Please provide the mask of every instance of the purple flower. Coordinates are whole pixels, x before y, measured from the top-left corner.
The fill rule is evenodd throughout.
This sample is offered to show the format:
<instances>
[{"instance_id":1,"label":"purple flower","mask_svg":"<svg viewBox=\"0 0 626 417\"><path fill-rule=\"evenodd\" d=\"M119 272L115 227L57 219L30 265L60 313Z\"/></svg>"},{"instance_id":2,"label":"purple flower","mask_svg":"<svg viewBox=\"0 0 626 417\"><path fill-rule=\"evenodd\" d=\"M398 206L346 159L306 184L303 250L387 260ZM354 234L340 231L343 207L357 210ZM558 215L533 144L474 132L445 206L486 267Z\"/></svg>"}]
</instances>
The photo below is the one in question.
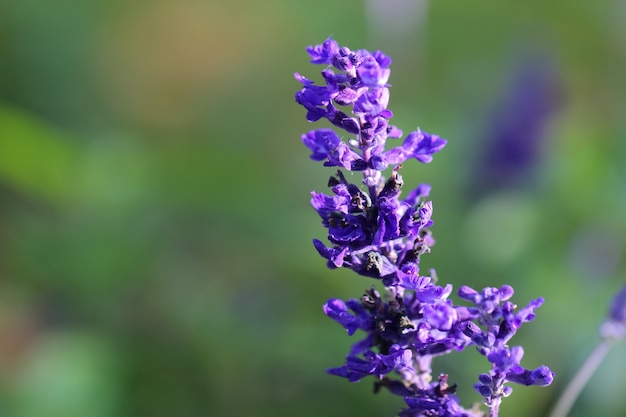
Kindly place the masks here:
<instances>
[{"instance_id":1,"label":"purple flower","mask_svg":"<svg viewBox=\"0 0 626 417\"><path fill-rule=\"evenodd\" d=\"M530 56L524 53L515 55L519 59L514 64L515 71L511 75L509 84L485 121L481 135L483 139L476 148L478 152L470 174L468 187L471 197L475 199L487 193L513 187L525 186L532 182L533 177L545 151L548 138L546 134L551 123L564 103L564 85L561 72L550 56Z\"/></svg>"},{"instance_id":2,"label":"purple flower","mask_svg":"<svg viewBox=\"0 0 626 417\"><path fill-rule=\"evenodd\" d=\"M365 169L366 165L358 154L350 149L344 142L340 142L337 147L328 153L328 162L323 165L328 166L340 166L347 170L360 171Z\"/></svg>"},{"instance_id":3,"label":"purple flower","mask_svg":"<svg viewBox=\"0 0 626 417\"><path fill-rule=\"evenodd\" d=\"M392 112L387 107L389 100L389 90L386 88L372 88L372 89L361 94L354 104L354 114L360 116L366 120L369 119L375 120L376 117L381 117L387 119L393 116ZM376 120L379 124L381 121Z\"/></svg>"},{"instance_id":4,"label":"purple flower","mask_svg":"<svg viewBox=\"0 0 626 417\"><path fill-rule=\"evenodd\" d=\"M302 87L294 98L307 110L306 120L313 121L325 118L343 133L324 127L302 135L302 141L311 152L311 159L340 169L327 181L332 193L311 192L311 202L327 231L328 244L314 238L313 245L330 268L348 268L360 275L377 280L384 287L382 292L372 287L359 299L329 299L323 306L324 313L343 327L349 336L362 335L352 345L343 365L328 369L328 373L356 382L371 375L376 380L375 389L386 388L392 393L404 397L408 408L399 412L402 417L446 416L453 417L473 417L481 415L480 411L463 409L454 393L456 385L448 385L447 376L443 374L433 383L431 363L437 357L473 346L491 363L491 371L480 375L475 387L495 417L501 399L511 393L508 382L526 385L546 385L552 382L553 374L545 365L530 371L521 366L523 350L520 346L509 347L507 343L523 323L534 319L536 310L544 301L540 298L519 309L510 300L514 292L512 287L488 288L478 291L464 285L457 291L460 299L470 302L470 306L456 305L450 298L452 285L438 285L434 269L427 276L420 270L421 256L429 253L435 242L429 229L433 224L433 203L427 200L430 190L429 184L420 184L402 199L403 179L399 172L403 163L410 158L427 164L448 142L438 136L417 130L408 134L401 145L387 150L387 138L402 138L402 131L388 122L394 116L389 107L389 81L391 59L379 51L372 53L365 50L352 51L329 38L324 43L307 48L312 63L327 65L322 74L325 85L320 87L296 72L295 77ZM361 185L349 182L341 169L362 172ZM621 306L613 316L618 317L623 310L623 300ZM383 173L388 167L392 168L386 178Z\"/></svg>"},{"instance_id":5,"label":"purple flower","mask_svg":"<svg viewBox=\"0 0 626 417\"><path fill-rule=\"evenodd\" d=\"M363 84L368 87L382 87L386 85L390 75L390 68L382 68L373 56L371 58L362 63L357 70L357 73Z\"/></svg>"},{"instance_id":6,"label":"purple flower","mask_svg":"<svg viewBox=\"0 0 626 417\"><path fill-rule=\"evenodd\" d=\"M417 131L408 135L402 146L385 152L386 139L401 137L402 132L394 126L389 126L387 120L394 116L389 107L389 96L388 81L390 74L391 59L379 51L372 53L365 50L352 51L348 48L338 46L337 42L329 38L323 44L307 47L312 63L329 65L336 69L326 68L322 73L326 86L320 86L296 72L295 77L302 85L302 89L295 94L296 101L307 109L307 120L316 121L325 117L335 126L357 137L352 140L355 146L345 147L337 143L333 136L331 143L332 148L314 137L316 133L309 133L305 143L313 152L315 161L327 159L330 166L340 166L350 170L364 170L368 168L379 171L390 165L397 165L409 158L415 158L422 162L430 162L433 154L445 147L446 141L437 136ZM337 106L352 106L352 115L337 108ZM319 136L329 135L327 132L320 132Z\"/></svg>"},{"instance_id":7,"label":"purple flower","mask_svg":"<svg viewBox=\"0 0 626 417\"><path fill-rule=\"evenodd\" d=\"M626 333L626 284L622 288L614 297L611 304L607 320L600 326L600 335L604 338L613 339L617 340L623 338Z\"/></svg>"},{"instance_id":8,"label":"purple flower","mask_svg":"<svg viewBox=\"0 0 626 417\"><path fill-rule=\"evenodd\" d=\"M329 261L328 264L329 268L337 268L343 266L345 256L348 248L341 249L337 248L329 248L324 245L320 240L314 239L313 241L314 245L318 252L321 256Z\"/></svg>"},{"instance_id":9,"label":"purple flower","mask_svg":"<svg viewBox=\"0 0 626 417\"><path fill-rule=\"evenodd\" d=\"M329 374L345 377L351 382L356 382L369 375L374 376L379 379L393 371L412 370L411 366L412 352L407 349L401 349L398 345L393 345L390 349L390 353L386 355L382 354L378 354L372 351L368 351L361 357L348 356L346 365L336 368L332 368L328 370Z\"/></svg>"},{"instance_id":10,"label":"purple flower","mask_svg":"<svg viewBox=\"0 0 626 417\"><path fill-rule=\"evenodd\" d=\"M324 313L329 317L341 324L347 331L349 335L354 334L357 329L362 326L360 320L356 317L348 312L346 304L342 300L336 299L329 299L324 306Z\"/></svg>"},{"instance_id":11,"label":"purple flower","mask_svg":"<svg viewBox=\"0 0 626 417\"><path fill-rule=\"evenodd\" d=\"M610 309L609 315L609 319L612 321L621 323L626 325L626 284L618 293L613 299Z\"/></svg>"},{"instance_id":12,"label":"purple flower","mask_svg":"<svg viewBox=\"0 0 626 417\"><path fill-rule=\"evenodd\" d=\"M532 321L535 316L534 311L544 303L542 298L531 301L527 306L517 311L515 305L508 300L512 297L514 292L512 287L506 285L499 288L486 288L479 292L467 286L461 287L458 292L459 297L472 302L479 313L476 323L469 323L464 330L464 334L470 337L480 353L486 356L492 367L489 374L484 374L479 377L479 382L474 385L475 390L484 397L484 402L491 407L497 408L502 398L511 394L512 388L504 384L511 382L526 385L537 385L542 386L549 385L554 377L554 373L548 368L543 366L531 371L522 367L521 362L524 352L521 346L509 348L507 343L524 322Z\"/></svg>"},{"instance_id":13,"label":"purple flower","mask_svg":"<svg viewBox=\"0 0 626 417\"><path fill-rule=\"evenodd\" d=\"M423 276L419 275L419 266L416 259L416 262L407 262L402 265L396 272L396 274L398 281L397 285L410 290L421 290L427 287L431 281L431 277Z\"/></svg>"},{"instance_id":14,"label":"purple flower","mask_svg":"<svg viewBox=\"0 0 626 417\"><path fill-rule=\"evenodd\" d=\"M433 326L435 329L443 331L449 331L456 322L457 320L456 310L452 307L450 302L440 302L442 303L430 304L425 305L423 312L424 320Z\"/></svg>"},{"instance_id":15,"label":"purple flower","mask_svg":"<svg viewBox=\"0 0 626 417\"><path fill-rule=\"evenodd\" d=\"M306 47L306 49L311 58L311 63L316 64L332 64L334 58L339 52L339 47L336 41L330 38L328 38L325 42L319 45Z\"/></svg>"},{"instance_id":16,"label":"purple flower","mask_svg":"<svg viewBox=\"0 0 626 417\"><path fill-rule=\"evenodd\" d=\"M338 147L341 140L333 130L329 129L318 129L309 132L302 136L302 141L312 152L311 159L317 161L321 161L328 158L329 154Z\"/></svg>"},{"instance_id":17,"label":"purple flower","mask_svg":"<svg viewBox=\"0 0 626 417\"><path fill-rule=\"evenodd\" d=\"M392 61L392 59L388 56L381 52L382 51L376 50L372 55L381 68L387 68L391 65Z\"/></svg>"},{"instance_id":18,"label":"purple flower","mask_svg":"<svg viewBox=\"0 0 626 417\"><path fill-rule=\"evenodd\" d=\"M554 378L554 373L547 366L541 366L533 370L527 370L523 369L520 373L514 371L507 373L507 380L519 384L527 386L535 385L538 386L546 386L551 384Z\"/></svg>"},{"instance_id":19,"label":"purple flower","mask_svg":"<svg viewBox=\"0 0 626 417\"><path fill-rule=\"evenodd\" d=\"M446 145L447 141L438 136L429 134L418 130L410 133L405 139L402 146L393 148L385 153L385 159L388 164L399 164L410 158L414 158L423 163L428 163L432 161L432 154L440 151Z\"/></svg>"}]
</instances>

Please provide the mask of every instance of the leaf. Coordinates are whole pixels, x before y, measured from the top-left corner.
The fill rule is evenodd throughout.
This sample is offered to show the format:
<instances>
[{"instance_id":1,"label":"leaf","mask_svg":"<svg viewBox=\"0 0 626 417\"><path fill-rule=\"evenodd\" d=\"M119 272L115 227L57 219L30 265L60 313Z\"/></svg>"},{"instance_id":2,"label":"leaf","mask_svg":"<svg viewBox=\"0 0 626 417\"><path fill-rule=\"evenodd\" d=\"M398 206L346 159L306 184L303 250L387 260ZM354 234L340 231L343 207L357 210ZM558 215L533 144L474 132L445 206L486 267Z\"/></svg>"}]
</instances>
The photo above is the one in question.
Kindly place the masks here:
<instances>
[{"instance_id":1,"label":"leaf","mask_svg":"<svg viewBox=\"0 0 626 417\"><path fill-rule=\"evenodd\" d=\"M24 112L5 106L0 106L0 181L5 183L31 196L59 203L66 201L73 193L74 178L76 178L79 154L75 142L66 134L49 126Z\"/></svg>"}]
</instances>

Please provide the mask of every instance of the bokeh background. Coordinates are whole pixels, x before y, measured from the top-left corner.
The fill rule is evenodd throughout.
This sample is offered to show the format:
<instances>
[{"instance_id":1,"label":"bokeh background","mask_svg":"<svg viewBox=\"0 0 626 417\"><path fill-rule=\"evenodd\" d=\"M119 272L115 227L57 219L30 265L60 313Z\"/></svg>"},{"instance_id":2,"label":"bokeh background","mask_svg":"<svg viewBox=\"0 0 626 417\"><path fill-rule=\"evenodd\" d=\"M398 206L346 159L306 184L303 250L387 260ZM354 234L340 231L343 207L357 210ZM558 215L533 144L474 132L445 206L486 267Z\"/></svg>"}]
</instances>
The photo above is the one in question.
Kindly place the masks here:
<instances>
[{"instance_id":1,"label":"bokeh background","mask_svg":"<svg viewBox=\"0 0 626 417\"><path fill-rule=\"evenodd\" d=\"M325 234L309 203L310 190L324 190L330 171L309 160L299 135L312 128L293 99L296 71L315 79L322 68L309 65L305 47L331 36L352 49L381 49L393 58L391 100L395 124L407 132L419 127L447 138L450 144L428 165L406 163L402 171L407 187L428 181L433 187L436 247L423 261L423 268L436 268L441 282L478 287L512 284L519 304L542 295L546 300L535 321L523 327L514 341L525 346L527 367L548 364L558 375L549 389L518 387L502 406L501 416L544 416L592 346L612 295L626 277L626 2L569 0L512 2L432 0L286 1L147 0L143 1L5 0L0 3L0 415L13 417L392 416L403 405L401 399L384 393L372 395L371 380L355 384L324 374L325 368L340 365L352 341L338 325L322 315L321 305L329 297L357 297L374 282L340 270L328 271L310 241ZM617 344L585 390L572 416L626 416L625 382L626 348ZM467 406L480 399L470 386L488 363L472 351L440 360L436 371L447 372Z\"/></svg>"}]
</instances>

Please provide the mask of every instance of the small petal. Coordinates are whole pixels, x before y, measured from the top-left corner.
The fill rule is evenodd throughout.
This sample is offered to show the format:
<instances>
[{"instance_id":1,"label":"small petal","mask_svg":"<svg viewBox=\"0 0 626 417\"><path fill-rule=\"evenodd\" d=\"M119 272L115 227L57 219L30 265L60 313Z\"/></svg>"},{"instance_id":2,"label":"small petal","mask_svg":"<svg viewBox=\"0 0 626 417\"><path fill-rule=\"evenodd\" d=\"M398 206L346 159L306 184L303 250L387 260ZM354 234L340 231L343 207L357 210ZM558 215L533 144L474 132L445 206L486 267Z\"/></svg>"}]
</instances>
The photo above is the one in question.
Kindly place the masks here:
<instances>
[{"instance_id":1,"label":"small petal","mask_svg":"<svg viewBox=\"0 0 626 417\"><path fill-rule=\"evenodd\" d=\"M295 94L295 101L307 109L307 113L306 117L309 122L314 122L326 116L327 112L324 106L327 106L330 101L330 93L327 88L313 85L306 86Z\"/></svg>"},{"instance_id":2,"label":"small petal","mask_svg":"<svg viewBox=\"0 0 626 417\"><path fill-rule=\"evenodd\" d=\"M325 246L322 242L317 239L313 239L314 245L320 255L329 261L328 266L332 268L337 268L342 266L344 262L344 257L347 252L347 248L339 249L341 248L329 248Z\"/></svg>"},{"instance_id":3,"label":"small petal","mask_svg":"<svg viewBox=\"0 0 626 417\"><path fill-rule=\"evenodd\" d=\"M348 312L346 305L341 299L330 299L323 305L323 310L326 315L340 324L344 327L349 335L353 335L359 327L359 320L353 315Z\"/></svg>"},{"instance_id":4,"label":"small petal","mask_svg":"<svg viewBox=\"0 0 626 417\"><path fill-rule=\"evenodd\" d=\"M490 385L486 385L479 383L474 383L474 388L482 397L487 398L491 397L493 394L493 390Z\"/></svg>"},{"instance_id":5,"label":"small petal","mask_svg":"<svg viewBox=\"0 0 626 417\"><path fill-rule=\"evenodd\" d=\"M517 346L509 349L506 348L495 350L488 354L487 358L499 371L505 372L514 367L519 366L524 354L523 348L521 346Z\"/></svg>"},{"instance_id":6,"label":"small petal","mask_svg":"<svg viewBox=\"0 0 626 417\"><path fill-rule=\"evenodd\" d=\"M437 303L435 304L429 304L424 307L423 315L425 320L438 330L446 331L451 329L457 318L455 309L447 303Z\"/></svg>"},{"instance_id":7,"label":"small petal","mask_svg":"<svg viewBox=\"0 0 626 417\"><path fill-rule=\"evenodd\" d=\"M459 297L465 300L470 301L476 303L478 303L480 299L481 298L479 293L475 290L468 286L463 285L458 289L457 293Z\"/></svg>"},{"instance_id":8,"label":"small petal","mask_svg":"<svg viewBox=\"0 0 626 417\"><path fill-rule=\"evenodd\" d=\"M310 158L317 161L321 161L328 158L328 155L336 149L342 141L333 130L324 128L310 131L302 136L302 141L312 152Z\"/></svg>"},{"instance_id":9,"label":"small petal","mask_svg":"<svg viewBox=\"0 0 626 417\"><path fill-rule=\"evenodd\" d=\"M363 85L370 87L383 87L387 82L389 78L390 74L390 70L387 68L381 68L377 62L373 59L372 59L365 62L357 68L357 73Z\"/></svg>"},{"instance_id":10,"label":"small petal","mask_svg":"<svg viewBox=\"0 0 626 417\"><path fill-rule=\"evenodd\" d=\"M447 141L436 135L432 135L425 132L417 131L412 132L406 137L402 146L402 152L407 158L412 157L423 163L429 163L432 159L432 154L433 154L441 150L446 145Z\"/></svg>"},{"instance_id":11,"label":"small petal","mask_svg":"<svg viewBox=\"0 0 626 417\"><path fill-rule=\"evenodd\" d=\"M318 45L312 46L307 47L306 49L311 58L311 63L316 64L331 64L333 59L339 52L339 47L336 41L329 37L324 43Z\"/></svg>"},{"instance_id":12,"label":"small petal","mask_svg":"<svg viewBox=\"0 0 626 417\"><path fill-rule=\"evenodd\" d=\"M362 166L366 165L361 156L352 150L348 145L343 142L339 142L337 146L332 151L328 152L328 162L324 165L329 166L340 166L347 170L362 170Z\"/></svg>"},{"instance_id":13,"label":"small petal","mask_svg":"<svg viewBox=\"0 0 626 417\"><path fill-rule=\"evenodd\" d=\"M294 72L294 77L297 81L306 86L313 84L313 81L310 80L303 76L297 72L295 74Z\"/></svg>"},{"instance_id":14,"label":"small petal","mask_svg":"<svg viewBox=\"0 0 626 417\"><path fill-rule=\"evenodd\" d=\"M358 92L350 88L344 88L337 93L334 97L335 103L342 105L348 105L355 102L359 96Z\"/></svg>"},{"instance_id":15,"label":"small petal","mask_svg":"<svg viewBox=\"0 0 626 417\"><path fill-rule=\"evenodd\" d=\"M387 68L391 65L392 61L392 59L388 56L379 50L376 50L372 55L378 64L381 68Z\"/></svg>"},{"instance_id":16,"label":"small petal","mask_svg":"<svg viewBox=\"0 0 626 417\"><path fill-rule=\"evenodd\" d=\"M354 104L354 114L362 114L371 117L379 116L386 118L391 118L393 114L387 107L389 100L389 92L388 88L373 88L361 95Z\"/></svg>"}]
</instances>

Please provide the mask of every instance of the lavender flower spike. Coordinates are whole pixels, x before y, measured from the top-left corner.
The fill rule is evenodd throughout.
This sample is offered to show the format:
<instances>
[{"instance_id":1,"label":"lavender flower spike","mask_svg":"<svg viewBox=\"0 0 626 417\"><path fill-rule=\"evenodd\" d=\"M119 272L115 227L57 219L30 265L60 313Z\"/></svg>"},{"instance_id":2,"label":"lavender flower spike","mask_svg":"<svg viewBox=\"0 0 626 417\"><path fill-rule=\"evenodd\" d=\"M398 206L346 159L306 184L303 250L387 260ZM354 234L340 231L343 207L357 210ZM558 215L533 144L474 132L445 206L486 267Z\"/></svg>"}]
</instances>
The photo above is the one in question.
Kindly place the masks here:
<instances>
[{"instance_id":1,"label":"lavender flower spike","mask_svg":"<svg viewBox=\"0 0 626 417\"><path fill-rule=\"evenodd\" d=\"M343 133L338 134L334 129L320 128L302 135L301 140L311 153L310 158L338 170L329 179L330 193L311 192L311 202L327 232L328 244L314 238L314 247L326 261L329 268L347 268L382 285L382 292L371 286L359 299L329 299L323 307L324 313L339 324L352 336L362 332L366 335L352 345L343 365L329 369L328 373L356 382L367 377L375 378L375 389L386 388L392 393L403 397L408 407L396 415L403 417L445 416L450 417L478 417L484 415L476 408L464 409L455 394L456 384L448 384L448 375L442 374L433 379L431 364L435 358L473 346L491 363L491 372L480 375L476 388L493 417L497 416L501 399L512 392L507 382L529 385L548 385L554 375L545 365L529 371L520 365L524 350L520 346L509 347L507 343L523 323L531 321L544 299L536 299L520 310L509 300L513 295L513 287L488 288L478 291L466 286L459 290L459 297L474 304L470 306L457 305L451 299L452 285L439 286L433 269L424 274L420 268L421 257L429 252L435 242L429 229L433 224L433 203L427 200L431 186L420 183L402 199L403 179L399 172L402 164L411 158L427 164L448 143L439 136L418 130L408 133L400 146L387 148L387 139L402 138L402 131L389 123L394 114L389 109L389 81L391 59L381 52L352 51L329 38L324 43L306 48L312 63L327 65L321 72L325 85L318 85L300 74L294 74L301 87L294 99L307 110L306 117L310 123L324 118ZM342 170L362 172L361 184L348 181ZM382 173L389 168L387 179Z\"/></svg>"}]
</instances>

